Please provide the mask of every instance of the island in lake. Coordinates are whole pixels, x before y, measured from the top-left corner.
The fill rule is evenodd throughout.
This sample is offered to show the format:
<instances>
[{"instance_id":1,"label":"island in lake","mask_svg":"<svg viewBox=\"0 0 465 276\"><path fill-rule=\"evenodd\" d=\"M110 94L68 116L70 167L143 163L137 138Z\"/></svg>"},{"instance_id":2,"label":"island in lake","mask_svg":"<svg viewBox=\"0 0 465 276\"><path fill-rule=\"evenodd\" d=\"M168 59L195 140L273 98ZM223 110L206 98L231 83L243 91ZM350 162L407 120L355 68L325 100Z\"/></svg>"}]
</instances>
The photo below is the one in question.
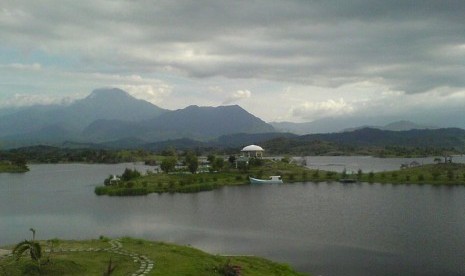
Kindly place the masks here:
<instances>
[{"instance_id":1,"label":"island in lake","mask_svg":"<svg viewBox=\"0 0 465 276\"><path fill-rule=\"evenodd\" d=\"M161 172L148 171L145 175L134 169L127 168L120 176L111 175L104 181L104 185L95 187L95 194L100 195L120 196L143 195L151 193L172 193L176 192L187 193L211 190L225 186L238 185L248 185L250 177L261 179L279 175L284 183L305 182L337 181L344 183L366 182L371 183L410 184L453 185L465 185L465 164L457 163L452 163L452 159L435 159L435 164L429 164L423 165L417 162L401 165L399 170L378 172L364 172L360 169L355 172L348 172L344 170L340 172L311 169L305 166L305 159L287 158L264 158L260 155L244 155L237 157L232 155L228 158L211 155L204 159L204 166L199 167L199 158L193 151L187 151L184 156L178 157L174 155L164 157L160 164Z\"/></svg>"}]
</instances>

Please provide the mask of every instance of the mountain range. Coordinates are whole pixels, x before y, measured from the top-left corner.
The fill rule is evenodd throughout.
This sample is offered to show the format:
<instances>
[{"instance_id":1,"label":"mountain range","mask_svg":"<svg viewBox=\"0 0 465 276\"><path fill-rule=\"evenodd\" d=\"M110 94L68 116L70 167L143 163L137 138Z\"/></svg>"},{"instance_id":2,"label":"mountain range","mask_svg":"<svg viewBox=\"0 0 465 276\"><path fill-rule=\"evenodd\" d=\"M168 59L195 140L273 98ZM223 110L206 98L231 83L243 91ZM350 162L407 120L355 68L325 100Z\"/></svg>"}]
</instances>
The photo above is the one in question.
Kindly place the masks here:
<instances>
[{"instance_id":1,"label":"mountain range","mask_svg":"<svg viewBox=\"0 0 465 276\"><path fill-rule=\"evenodd\" d=\"M326 152L352 146L367 147L403 146L408 147L447 147L463 150L465 142L465 130L456 128L438 129L432 126L422 125L407 121L398 121L385 125L374 125L352 128L345 120L324 119L308 123L267 123L237 105L211 107L189 106L183 109L173 110L164 109L146 101L137 99L122 90L116 88L96 89L89 96L67 105L41 105L18 108L0 109L0 145L3 149L42 144L74 148L143 148L157 150L169 146L184 148L218 148L239 147L247 144L262 143L278 152L287 152L292 149L297 153L302 149L312 147L312 153Z\"/></svg>"},{"instance_id":2,"label":"mountain range","mask_svg":"<svg viewBox=\"0 0 465 276\"><path fill-rule=\"evenodd\" d=\"M3 147L14 147L38 144L58 144L68 141L83 143L97 143L133 139L137 139L146 143L172 139L187 138L202 141L214 139L223 135L238 133L262 133L275 132L273 127L237 105L210 107L189 106L183 109L173 110L164 109L143 100L139 100L131 96L125 91L115 88L94 90L90 95L67 106L57 105L46 105L10 110L0 113L0 140Z\"/></svg>"},{"instance_id":3,"label":"mountain range","mask_svg":"<svg viewBox=\"0 0 465 276\"><path fill-rule=\"evenodd\" d=\"M346 127L351 124L356 124L356 120L347 121L343 118L341 119L329 118L325 118L309 122L300 123L288 122L271 122L270 124L278 131L295 133L301 135L323 133L345 132L349 132L360 129L367 128L394 131L405 131L415 129L436 129L440 127L419 124L405 120L394 121L384 125L359 125L352 127Z\"/></svg>"},{"instance_id":4,"label":"mountain range","mask_svg":"<svg viewBox=\"0 0 465 276\"><path fill-rule=\"evenodd\" d=\"M352 131L346 132L315 134L310 134L293 137L280 137L266 141L262 144L265 148L270 149L271 153L280 153L285 152L289 154L312 155L339 155L343 154L374 155L381 155L387 152L396 155L437 155L448 151L456 153L461 153L465 152L465 130L458 128L422 129L415 129L400 131L383 130L372 128L363 128Z\"/></svg>"}]
</instances>

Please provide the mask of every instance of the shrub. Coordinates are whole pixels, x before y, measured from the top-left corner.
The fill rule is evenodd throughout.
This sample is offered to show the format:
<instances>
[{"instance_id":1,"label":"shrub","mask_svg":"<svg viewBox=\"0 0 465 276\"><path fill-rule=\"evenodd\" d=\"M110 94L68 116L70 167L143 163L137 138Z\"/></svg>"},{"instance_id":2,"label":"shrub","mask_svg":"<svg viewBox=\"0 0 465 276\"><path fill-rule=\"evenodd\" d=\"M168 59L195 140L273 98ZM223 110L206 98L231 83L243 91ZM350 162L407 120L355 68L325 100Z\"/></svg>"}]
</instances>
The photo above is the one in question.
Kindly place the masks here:
<instances>
[{"instance_id":1,"label":"shrub","mask_svg":"<svg viewBox=\"0 0 465 276\"><path fill-rule=\"evenodd\" d=\"M126 168L121 177L121 179L124 181L128 181L137 178L141 176L140 172L135 169L134 170L127 168Z\"/></svg>"},{"instance_id":2,"label":"shrub","mask_svg":"<svg viewBox=\"0 0 465 276\"><path fill-rule=\"evenodd\" d=\"M263 170L259 170L257 173L257 178L262 178L263 176Z\"/></svg>"},{"instance_id":3,"label":"shrub","mask_svg":"<svg viewBox=\"0 0 465 276\"><path fill-rule=\"evenodd\" d=\"M306 172L308 171L304 171L303 173L302 171L302 180L305 180L303 181L307 180L308 173Z\"/></svg>"},{"instance_id":4,"label":"shrub","mask_svg":"<svg viewBox=\"0 0 465 276\"><path fill-rule=\"evenodd\" d=\"M161 170L166 173L173 171L175 168L177 160L176 157L172 156L169 156L164 159L160 165Z\"/></svg>"},{"instance_id":5,"label":"shrub","mask_svg":"<svg viewBox=\"0 0 465 276\"><path fill-rule=\"evenodd\" d=\"M102 186L99 186L95 188L94 191L96 195L102 195L106 194L107 190L107 188Z\"/></svg>"},{"instance_id":6,"label":"shrub","mask_svg":"<svg viewBox=\"0 0 465 276\"><path fill-rule=\"evenodd\" d=\"M237 276L241 275L241 270L243 269L239 266L237 265L232 265L229 259L228 260L225 264L215 267L215 269L220 275L227 276Z\"/></svg>"},{"instance_id":7,"label":"shrub","mask_svg":"<svg viewBox=\"0 0 465 276\"><path fill-rule=\"evenodd\" d=\"M347 176L347 172L345 168L344 169L341 174L342 179L343 178L346 178Z\"/></svg>"},{"instance_id":8,"label":"shrub","mask_svg":"<svg viewBox=\"0 0 465 276\"><path fill-rule=\"evenodd\" d=\"M448 180L452 180L454 178L454 174L452 170L448 170L447 172L447 176Z\"/></svg>"},{"instance_id":9,"label":"shrub","mask_svg":"<svg viewBox=\"0 0 465 276\"><path fill-rule=\"evenodd\" d=\"M293 173L290 173L287 175L289 180L292 181L296 178L295 177Z\"/></svg>"},{"instance_id":10,"label":"shrub","mask_svg":"<svg viewBox=\"0 0 465 276\"><path fill-rule=\"evenodd\" d=\"M368 176L370 178L368 179L373 179L374 177L374 173L375 172L371 171Z\"/></svg>"},{"instance_id":11,"label":"shrub","mask_svg":"<svg viewBox=\"0 0 465 276\"><path fill-rule=\"evenodd\" d=\"M440 174L440 172L438 171L433 171L432 174L433 179L436 180L439 178Z\"/></svg>"},{"instance_id":12,"label":"shrub","mask_svg":"<svg viewBox=\"0 0 465 276\"><path fill-rule=\"evenodd\" d=\"M319 170L318 170L314 171L314 173L312 175L312 177L318 179L319 177Z\"/></svg>"}]
</instances>

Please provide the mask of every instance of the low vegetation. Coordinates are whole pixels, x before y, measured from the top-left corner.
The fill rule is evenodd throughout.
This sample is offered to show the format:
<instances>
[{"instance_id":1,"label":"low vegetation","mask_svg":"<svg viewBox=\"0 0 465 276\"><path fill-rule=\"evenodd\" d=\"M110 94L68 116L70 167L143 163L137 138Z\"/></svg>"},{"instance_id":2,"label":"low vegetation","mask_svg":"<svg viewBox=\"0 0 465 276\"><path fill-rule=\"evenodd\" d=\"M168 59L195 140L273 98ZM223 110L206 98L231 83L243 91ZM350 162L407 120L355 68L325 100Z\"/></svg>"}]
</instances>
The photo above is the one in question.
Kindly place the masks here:
<instances>
[{"instance_id":1,"label":"low vegetation","mask_svg":"<svg viewBox=\"0 0 465 276\"><path fill-rule=\"evenodd\" d=\"M0 161L0 173L4 172L7 173L21 173L29 171L29 169L25 163L19 163L8 161Z\"/></svg>"},{"instance_id":2,"label":"low vegetation","mask_svg":"<svg viewBox=\"0 0 465 276\"><path fill-rule=\"evenodd\" d=\"M371 173L363 174L359 181L368 182L386 183L399 184L421 184L444 185L465 185L465 164L457 163L442 163L438 164L431 164L408 168L395 171Z\"/></svg>"},{"instance_id":3,"label":"low vegetation","mask_svg":"<svg viewBox=\"0 0 465 276\"><path fill-rule=\"evenodd\" d=\"M100 186L96 187L95 192L98 195L122 196L127 195L145 195L151 193L163 193L167 192L172 193L177 192L184 193L188 193L212 190L223 186L240 185L247 185L249 182L249 176L260 178L267 178L272 175L281 175L285 183L300 181L311 181L311 170L294 163L290 163L289 159L275 160L250 159L249 164L238 162L237 164L231 157L227 162L221 158L216 158L210 163L215 165L208 170L204 170L193 174L191 168L196 167L187 161L185 168L175 169L174 166L163 166L166 161L162 161L163 173L157 173L149 172L145 175L126 180L119 176L120 181L116 182L111 185ZM331 174L327 179L337 179L335 174ZM171 165L173 156L166 159ZM109 179L104 182L109 183ZM215 161L219 159L223 161Z\"/></svg>"},{"instance_id":4,"label":"low vegetation","mask_svg":"<svg viewBox=\"0 0 465 276\"><path fill-rule=\"evenodd\" d=\"M131 275L139 270L141 264L134 261L132 256L120 254L108 251L93 251L97 249L109 248L109 239L102 237L100 239L83 241L70 241L53 239L54 247L50 247L50 241L39 241L43 249L48 248L47 252L43 252L40 264L35 260L28 258L5 257L0 259L0 275L14 276L20 275ZM146 275L210 275L214 276L229 275L303 275L292 270L288 265L276 263L259 257L239 256L231 257L227 256L211 255L189 246L181 246L167 243L128 238L121 238L122 250L153 260L153 268Z\"/></svg>"},{"instance_id":5,"label":"low vegetation","mask_svg":"<svg viewBox=\"0 0 465 276\"><path fill-rule=\"evenodd\" d=\"M203 170L202 172L192 173L192 167L198 167L186 162L184 168L175 168L174 156L161 161L163 165L167 159L171 165L162 166L164 173L154 173L149 171L146 175L142 175L137 172L127 169L117 182L110 183L111 175L105 182L106 186L99 186L95 188L95 194L100 195L120 196L145 195L152 193L188 193L212 190L225 186L249 184L249 176L257 178L268 178L273 175L281 175L284 183L303 182L338 181L343 180L347 182L369 182L403 184L464 185L465 185L465 164L451 163L441 163L425 165L419 165L388 172L364 172L360 170L353 172L344 171L340 173L320 170L312 170L294 162L289 162L288 157L281 160L250 159L249 164L237 162L230 156L229 161L220 162L221 166L212 166L209 171ZM209 160L211 164L217 164L216 159ZM129 179L127 175L133 175Z\"/></svg>"}]
</instances>

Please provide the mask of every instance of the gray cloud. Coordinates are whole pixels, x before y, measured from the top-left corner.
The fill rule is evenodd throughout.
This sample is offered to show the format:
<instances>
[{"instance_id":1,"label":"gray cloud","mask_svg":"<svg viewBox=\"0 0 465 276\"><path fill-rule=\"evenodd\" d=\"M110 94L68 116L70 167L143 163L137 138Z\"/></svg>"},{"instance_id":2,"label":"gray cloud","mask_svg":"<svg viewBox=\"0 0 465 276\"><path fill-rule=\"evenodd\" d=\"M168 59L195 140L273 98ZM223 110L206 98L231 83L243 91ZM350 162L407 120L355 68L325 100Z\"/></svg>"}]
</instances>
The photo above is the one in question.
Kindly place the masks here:
<instances>
[{"instance_id":1,"label":"gray cloud","mask_svg":"<svg viewBox=\"0 0 465 276\"><path fill-rule=\"evenodd\" d=\"M60 57L76 56L75 70L123 74L166 72L197 78L215 77L261 79L282 82L331 87L368 80L408 94L424 92L444 86L459 90L465 88L465 19L465 3L461 1L411 0L381 1L359 0L319 1L216 1L212 0L190 1L59 1L24 1L5 1L0 10L0 31L3 46L21 49L26 52L36 50Z\"/></svg>"}]
</instances>

